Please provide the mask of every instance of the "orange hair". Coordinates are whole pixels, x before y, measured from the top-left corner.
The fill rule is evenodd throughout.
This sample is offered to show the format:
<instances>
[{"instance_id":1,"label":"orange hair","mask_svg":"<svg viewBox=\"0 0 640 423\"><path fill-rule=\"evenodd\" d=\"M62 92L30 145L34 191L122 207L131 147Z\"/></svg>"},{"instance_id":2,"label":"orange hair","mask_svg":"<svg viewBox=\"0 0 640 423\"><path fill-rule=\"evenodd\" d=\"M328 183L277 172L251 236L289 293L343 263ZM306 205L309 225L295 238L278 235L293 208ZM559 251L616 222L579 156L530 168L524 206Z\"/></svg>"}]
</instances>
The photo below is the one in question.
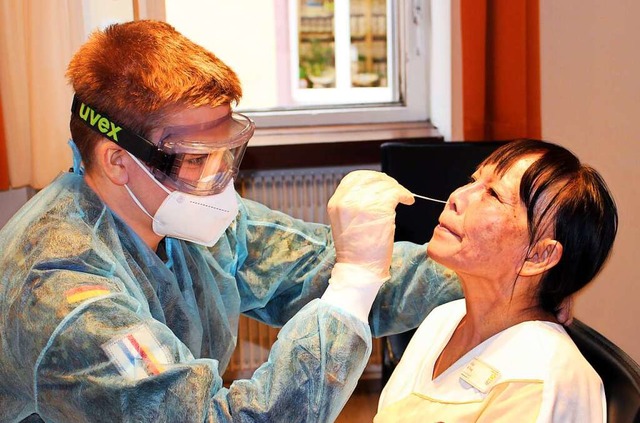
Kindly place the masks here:
<instances>
[{"instance_id":1,"label":"orange hair","mask_svg":"<svg viewBox=\"0 0 640 423\"><path fill-rule=\"evenodd\" d=\"M161 126L168 113L184 107L215 106L238 103L243 93L236 73L213 54L176 31L171 25L161 21L141 20L107 26L104 30L93 32L86 43L76 52L69 64L66 75L79 99L118 123L146 137L152 129ZM79 149L86 168L91 167L91 151L101 136L86 126L76 116L72 116L70 124L72 137Z\"/></svg>"}]
</instances>

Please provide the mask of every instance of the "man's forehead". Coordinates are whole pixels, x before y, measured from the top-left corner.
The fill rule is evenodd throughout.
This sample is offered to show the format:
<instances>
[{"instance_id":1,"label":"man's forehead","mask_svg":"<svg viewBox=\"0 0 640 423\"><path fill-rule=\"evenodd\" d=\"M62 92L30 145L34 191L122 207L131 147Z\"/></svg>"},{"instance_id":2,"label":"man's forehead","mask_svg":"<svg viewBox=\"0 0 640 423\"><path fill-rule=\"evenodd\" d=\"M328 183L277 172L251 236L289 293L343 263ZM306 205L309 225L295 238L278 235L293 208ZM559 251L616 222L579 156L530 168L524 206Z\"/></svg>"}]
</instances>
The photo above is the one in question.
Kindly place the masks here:
<instances>
[{"instance_id":1,"label":"man's forehead","mask_svg":"<svg viewBox=\"0 0 640 423\"><path fill-rule=\"evenodd\" d=\"M201 125L204 125L221 120L230 114L231 109L230 104L226 103L218 106L203 106L192 108L187 107L179 108L175 111L167 114L162 124L151 131L151 140L156 143L163 137L163 132L166 136L166 128L183 128L188 131L191 128L197 128Z\"/></svg>"},{"instance_id":2,"label":"man's forehead","mask_svg":"<svg viewBox=\"0 0 640 423\"><path fill-rule=\"evenodd\" d=\"M168 114L163 126L179 126L194 125L216 120L221 118L229 114L231 109L229 104L226 103L218 106L213 106L187 107L177 109L175 112Z\"/></svg>"}]
</instances>

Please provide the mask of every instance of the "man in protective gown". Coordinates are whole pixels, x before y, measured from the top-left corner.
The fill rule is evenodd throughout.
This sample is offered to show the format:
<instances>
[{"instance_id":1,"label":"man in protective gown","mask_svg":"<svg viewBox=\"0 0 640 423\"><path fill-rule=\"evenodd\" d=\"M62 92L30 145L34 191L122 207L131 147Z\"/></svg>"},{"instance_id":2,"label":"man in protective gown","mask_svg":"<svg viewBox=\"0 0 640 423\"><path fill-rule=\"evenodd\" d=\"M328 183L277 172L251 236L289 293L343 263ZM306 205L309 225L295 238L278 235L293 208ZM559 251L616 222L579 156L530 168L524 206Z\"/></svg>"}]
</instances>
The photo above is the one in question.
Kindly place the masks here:
<instances>
[{"instance_id":1,"label":"man in protective gown","mask_svg":"<svg viewBox=\"0 0 640 423\"><path fill-rule=\"evenodd\" d=\"M67 422L134 421L172 422L203 421L323 422L335 420L354 388L371 352L371 337L401 332L417 326L433 307L461 296L456 276L426 258L424 246L407 243L379 244L394 227L395 205L414 201L411 194L390 178L375 172L354 172L344 180L329 204L331 226L302 222L236 195L232 182L254 128L250 119L231 110L242 94L236 74L211 53L182 36L164 22L140 21L113 25L93 34L72 58L67 75L75 93L70 122L75 171L62 174L28 202L0 232L0 422L39 421ZM268 359L251 377L224 387L221 379L236 345L240 313L282 329Z\"/></svg>"}]
</instances>

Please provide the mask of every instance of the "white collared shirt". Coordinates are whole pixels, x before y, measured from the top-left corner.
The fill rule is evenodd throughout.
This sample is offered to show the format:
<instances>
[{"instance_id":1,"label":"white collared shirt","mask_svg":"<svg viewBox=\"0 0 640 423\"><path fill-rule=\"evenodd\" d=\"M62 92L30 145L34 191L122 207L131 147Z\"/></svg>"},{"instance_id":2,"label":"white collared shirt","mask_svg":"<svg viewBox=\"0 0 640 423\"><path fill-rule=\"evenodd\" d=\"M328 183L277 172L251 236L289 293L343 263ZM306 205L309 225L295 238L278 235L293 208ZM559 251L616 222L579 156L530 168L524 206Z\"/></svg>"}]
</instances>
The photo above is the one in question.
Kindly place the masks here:
<instances>
[{"instance_id":1,"label":"white collared shirt","mask_svg":"<svg viewBox=\"0 0 640 423\"><path fill-rule=\"evenodd\" d=\"M606 405L603 385L598 375L580 353L562 326L551 322L531 321L520 323L493 336L471 350L432 381L434 364L466 312L465 300L458 300L436 308L425 320L417 330L398 365L382 393L375 422L404 421L443 421L450 422L473 421L563 422L606 422Z\"/></svg>"}]
</instances>

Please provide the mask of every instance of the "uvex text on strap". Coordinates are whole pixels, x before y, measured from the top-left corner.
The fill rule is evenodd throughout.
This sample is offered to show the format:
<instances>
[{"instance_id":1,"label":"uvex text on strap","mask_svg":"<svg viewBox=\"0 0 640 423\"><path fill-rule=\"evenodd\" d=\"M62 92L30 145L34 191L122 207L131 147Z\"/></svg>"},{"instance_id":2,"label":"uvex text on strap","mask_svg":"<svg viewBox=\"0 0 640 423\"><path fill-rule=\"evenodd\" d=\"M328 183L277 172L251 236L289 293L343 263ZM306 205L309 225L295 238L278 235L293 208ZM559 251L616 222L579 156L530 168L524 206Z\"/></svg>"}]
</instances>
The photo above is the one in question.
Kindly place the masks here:
<instances>
[{"instance_id":1,"label":"uvex text on strap","mask_svg":"<svg viewBox=\"0 0 640 423\"><path fill-rule=\"evenodd\" d=\"M92 107L83 102L74 94L71 110L72 114L77 116L89 127L122 147L150 166L160 169L166 169L171 167L173 158L159 150L157 146L145 138L125 128L114 121L103 113L97 111Z\"/></svg>"},{"instance_id":2,"label":"uvex text on strap","mask_svg":"<svg viewBox=\"0 0 640 423\"><path fill-rule=\"evenodd\" d=\"M165 127L157 145L144 137L130 130L95 108L74 96L71 112L78 117L89 127L103 136L116 143L150 167L154 177L164 184L181 191L197 195L209 195L221 192L236 175L248 142L255 130L255 125L249 118L239 113L231 112L217 119L192 125Z\"/></svg>"}]
</instances>

